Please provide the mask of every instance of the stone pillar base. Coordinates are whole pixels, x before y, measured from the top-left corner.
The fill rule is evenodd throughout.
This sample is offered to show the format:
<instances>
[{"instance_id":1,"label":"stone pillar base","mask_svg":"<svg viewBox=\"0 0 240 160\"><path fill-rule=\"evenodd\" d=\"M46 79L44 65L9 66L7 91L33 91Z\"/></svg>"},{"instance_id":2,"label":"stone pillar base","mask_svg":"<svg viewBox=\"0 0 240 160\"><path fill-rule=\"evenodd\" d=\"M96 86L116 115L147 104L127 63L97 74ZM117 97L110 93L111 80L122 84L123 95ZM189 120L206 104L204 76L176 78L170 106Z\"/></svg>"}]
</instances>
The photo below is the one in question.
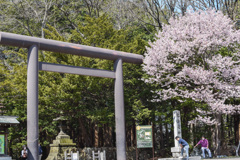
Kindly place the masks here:
<instances>
[{"instance_id":1,"label":"stone pillar base","mask_svg":"<svg viewBox=\"0 0 240 160\"><path fill-rule=\"evenodd\" d=\"M186 160L188 159L186 158L161 158L159 159L157 160ZM201 160L201 157L199 156L195 156L193 157L189 157L189 159L188 160Z\"/></svg>"},{"instance_id":2,"label":"stone pillar base","mask_svg":"<svg viewBox=\"0 0 240 160\"><path fill-rule=\"evenodd\" d=\"M173 158L177 158L181 156L181 147L173 147L171 148L172 156Z\"/></svg>"},{"instance_id":3,"label":"stone pillar base","mask_svg":"<svg viewBox=\"0 0 240 160\"><path fill-rule=\"evenodd\" d=\"M12 157L11 157L7 155L0 155L0 160L12 160Z\"/></svg>"}]
</instances>

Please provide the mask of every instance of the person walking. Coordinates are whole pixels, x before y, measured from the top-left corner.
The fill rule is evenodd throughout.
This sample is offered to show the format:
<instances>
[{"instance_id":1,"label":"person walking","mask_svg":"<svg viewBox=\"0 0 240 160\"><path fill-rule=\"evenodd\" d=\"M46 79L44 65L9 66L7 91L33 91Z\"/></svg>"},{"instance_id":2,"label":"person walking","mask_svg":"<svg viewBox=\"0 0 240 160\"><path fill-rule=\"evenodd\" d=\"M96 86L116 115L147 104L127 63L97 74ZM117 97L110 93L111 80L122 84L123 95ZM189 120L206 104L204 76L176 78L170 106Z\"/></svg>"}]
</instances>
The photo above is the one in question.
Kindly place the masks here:
<instances>
[{"instance_id":1,"label":"person walking","mask_svg":"<svg viewBox=\"0 0 240 160\"><path fill-rule=\"evenodd\" d=\"M209 148L209 144L207 138L206 140L205 136L202 136L202 138L194 147L194 148L198 146L200 143L201 147L202 153L203 158L205 158L205 149L208 153L210 159L212 157L211 152Z\"/></svg>"},{"instance_id":2,"label":"person walking","mask_svg":"<svg viewBox=\"0 0 240 160\"><path fill-rule=\"evenodd\" d=\"M42 151L43 153L42 148L39 141L38 145L39 153L39 160L41 160L42 156Z\"/></svg>"},{"instance_id":3,"label":"person walking","mask_svg":"<svg viewBox=\"0 0 240 160\"><path fill-rule=\"evenodd\" d=\"M187 157L188 160L189 158L189 144L183 139L182 139L178 136L175 137L175 138L179 143L182 149L181 150L181 157L178 158L183 158L183 154L184 150L185 150Z\"/></svg>"},{"instance_id":4,"label":"person walking","mask_svg":"<svg viewBox=\"0 0 240 160\"><path fill-rule=\"evenodd\" d=\"M21 156L22 160L27 160L28 152L26 146L23 146L23 150L21 152Z\"/></svg>"}]
</instances>

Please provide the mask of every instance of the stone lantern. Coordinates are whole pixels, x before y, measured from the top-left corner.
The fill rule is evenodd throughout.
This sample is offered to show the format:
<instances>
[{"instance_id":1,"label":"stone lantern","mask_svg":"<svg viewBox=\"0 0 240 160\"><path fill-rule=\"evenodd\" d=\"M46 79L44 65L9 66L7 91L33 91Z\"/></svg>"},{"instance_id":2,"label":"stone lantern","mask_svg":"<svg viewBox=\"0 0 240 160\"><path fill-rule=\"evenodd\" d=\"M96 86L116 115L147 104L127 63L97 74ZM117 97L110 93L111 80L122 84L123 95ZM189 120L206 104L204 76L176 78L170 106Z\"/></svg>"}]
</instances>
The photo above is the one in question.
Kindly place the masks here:
<instances>
[{"instance_id":1,"label":"stone lantern","mask_svg":"<svg viewBox=\"0 0 240 160\"><path fill-rule=\"evenodd\" d=\"M75 151L77 150L76 145L76 143L73 143L73 140L69 138L71 137L65 133L64 130L66 127L67 118L66 120L63 116L57 117L59 118L54 119L55 122L56 120L59 124L58 128L59 126L60 131L55 140L54 139L52 144L50 144L50 152L46 160L60 160L64 159L64 153L66 152Z\"/></svg>"}]
</instances>

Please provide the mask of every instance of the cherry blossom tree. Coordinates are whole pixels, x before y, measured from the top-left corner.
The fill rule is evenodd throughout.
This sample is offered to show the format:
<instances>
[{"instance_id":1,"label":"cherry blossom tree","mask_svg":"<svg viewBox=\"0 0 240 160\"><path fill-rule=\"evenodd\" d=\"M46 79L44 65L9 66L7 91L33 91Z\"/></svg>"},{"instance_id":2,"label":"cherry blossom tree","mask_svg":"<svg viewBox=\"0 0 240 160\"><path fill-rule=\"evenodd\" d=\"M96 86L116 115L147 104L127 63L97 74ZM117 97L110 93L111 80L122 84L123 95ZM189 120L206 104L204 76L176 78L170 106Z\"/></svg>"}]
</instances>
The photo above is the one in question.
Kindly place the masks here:
<instances>
[{"instance_id":1,"label":"cherry blossom tree","mask_svg":"<svg viewBox=\"0 0 240 160\"><path fill-rule=\"evenodd\" d=\"M222 12L209 9L208 10L195 12L191 11L187 12L185 16L182 16L176 19L169 19L169 25L164 25L162 30L156 36L155 42L150 42L144 59L143 70L150 76L144 80L148 83L155 83L159 85L160 89L154 91L159 96L152 101L164 101L176 97L178 98L180 102L189 99L193 100L196 102L208 105L207 109L199 108L195 110L199 113L197 118L189 122L201 122L210 125L216 125L216 132L219 133L219 126L222 114L235 114L240 112L240 105L228 103L231 99L240 98L240 85L239 81L240 77L240 57L238 48L240 37L240 31L235 29L235 24L226 16ZM218 146L220 142L217 139L216 145Z\"/></svg>"}]
</instances>

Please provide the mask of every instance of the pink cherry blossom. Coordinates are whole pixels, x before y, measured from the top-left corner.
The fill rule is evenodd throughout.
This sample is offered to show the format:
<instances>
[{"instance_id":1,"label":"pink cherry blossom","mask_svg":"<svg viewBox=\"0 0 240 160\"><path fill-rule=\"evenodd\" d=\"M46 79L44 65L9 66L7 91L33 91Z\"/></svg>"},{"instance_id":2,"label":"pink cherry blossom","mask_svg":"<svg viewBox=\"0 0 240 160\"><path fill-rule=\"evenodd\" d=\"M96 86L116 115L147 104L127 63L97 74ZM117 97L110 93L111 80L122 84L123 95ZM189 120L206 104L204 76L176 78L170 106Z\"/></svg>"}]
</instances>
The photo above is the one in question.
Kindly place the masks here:
<instances>
[{"instance_id":1,"label":"pink cherry blossom","mask_svg":"<svg viewBox=\"0 0 240 160\"><path fill-rule=\"evenodd\" d=\"M200 109L202 108L197 108L199 115L196 119L190 121L190 123L198 121L211 125L219 123L214 118L216 114L234 114L240 112L240 105L226 104L226 100L232 98L240 98L240 86L239 82L240 78L240 57L238 48L238 44L240 39L240 31L235 29L235 24L226 16L220 11L216 11L212 9L207 9L209 10L196 12L191 11L176 19L173 18L169 20L170 25L164 25L162 31L159 31L154 42L149 42L150 47L148 47L145 55L143 69L149 76L148 78L144 79L146 83L155 83L159 85L160 91L154 92L159 95L152 100L155 101L164 101L174 97L179 97L180 101L183 101L189 98L197 102L207 104L208 108L206 112ZM225 50L225 55L220 54L221 50ZM176 84L174 88L172 84Z\"/></svg>"}]
</instances>

